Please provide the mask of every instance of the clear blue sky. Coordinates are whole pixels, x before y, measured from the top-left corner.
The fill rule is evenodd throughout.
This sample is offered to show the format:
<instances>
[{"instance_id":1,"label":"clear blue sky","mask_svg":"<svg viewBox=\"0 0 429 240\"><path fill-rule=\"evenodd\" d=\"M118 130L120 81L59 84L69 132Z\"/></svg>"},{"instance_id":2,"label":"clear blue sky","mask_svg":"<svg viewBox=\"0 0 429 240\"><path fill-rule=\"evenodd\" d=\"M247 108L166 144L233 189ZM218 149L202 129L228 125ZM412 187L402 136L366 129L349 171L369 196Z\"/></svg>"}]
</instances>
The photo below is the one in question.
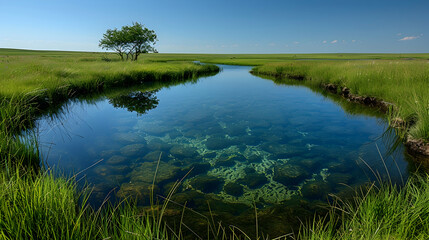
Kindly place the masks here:
<instances>
[{"instance_id":1,"label":"clear blue sky","mask_svg":"<svg viewBox=\"0 0 429 240\"><path fill-rule=\"evenodd\" d=\"M429 0L423 0L338 0L333 1L329 0L219 0L215 1L199 0L184 1L176 0L124 0L120 1L64 0L0 0L0 48L15 48L61 50L103 51L97 45L105 30L131 24L134 21L140 22L157 33L159 40L156 46L159 52L168 53L307 53L332 52L429 52Z\"/></svg>"}]
</instances>

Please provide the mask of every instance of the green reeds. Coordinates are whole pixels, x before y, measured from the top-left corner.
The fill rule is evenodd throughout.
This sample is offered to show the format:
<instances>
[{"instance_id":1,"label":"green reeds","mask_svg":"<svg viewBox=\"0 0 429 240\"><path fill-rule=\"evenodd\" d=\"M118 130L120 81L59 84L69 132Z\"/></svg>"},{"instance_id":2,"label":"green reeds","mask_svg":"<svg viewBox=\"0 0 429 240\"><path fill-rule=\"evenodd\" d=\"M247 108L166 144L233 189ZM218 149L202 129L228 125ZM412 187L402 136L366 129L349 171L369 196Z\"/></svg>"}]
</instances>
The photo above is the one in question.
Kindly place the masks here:
<instances>
[{"instance_id":1,"label":"green reeds","mask_svg":"<svg viewBox=\"0 0 429 240\"><path fill-rule=\"evenodd\" d=\"M107 198L100 208L95 210L89 206L88 201L90 194L90 189L77 190L76 175L70 178L60 177L55 177L51 170L38 173L30 170L26 171L15 165L15 171L0 171L0 220L0 239L135 239L178 239L179 237L169 230L162 219L165 210L168 204L168 198L161 206L153 204L149 209L137 207L133 202L126 199L116 205L109 203ZM170 192L174 193L175 188ZM179 181L176 186L180 185Z\"/></svg>"},{"instance_id":2,"label":"green reeds","mask_svg":"<svg viewBox=\"0 0 429 240\"><path fill-rule=\"evenodd\" d=\"M0 187L2 190L0 194L0 237L3 239L93 239L94 231L90 216L87 212L86 203L87 195L77 195L75 185L72 180L66 180L62 178L54 178L48 171L44 174L36 174L29 171L23 174L21 170L16 172L7 174L0 172Z\"/></svg>"},{"instance_id":3,"label":"green reeds","mask_svg":"<svg viewBox=\"0 0 429 240\"><path fill-rule=\"evenodd\" d=\"M168 229L164 223L160 225L158 221L157 215L153 215L143 209L137 207L128 201L117 207L110 206L103 209L104 214L101 215L99 226L101 229L100 239L177 239Z\"/></svg>"},{"instance_id":4,"label":"green reeds","mask_svg":"<svg viewBox=\"0 0 429 240\"><path fill-rule=\"evenodd\" d=\"M33 168L39 166L38 151L37 142L32 132L27 130L27 128L32 126L33 120L32 118L33 110L28 100L24 97L13 97L9 99L0 97L0 167L8 171L10 171L13 165L21 166L24 165ZM20 137L20 133L24 132L27 131L26 137Z\"/></svg>"}]
</instances>

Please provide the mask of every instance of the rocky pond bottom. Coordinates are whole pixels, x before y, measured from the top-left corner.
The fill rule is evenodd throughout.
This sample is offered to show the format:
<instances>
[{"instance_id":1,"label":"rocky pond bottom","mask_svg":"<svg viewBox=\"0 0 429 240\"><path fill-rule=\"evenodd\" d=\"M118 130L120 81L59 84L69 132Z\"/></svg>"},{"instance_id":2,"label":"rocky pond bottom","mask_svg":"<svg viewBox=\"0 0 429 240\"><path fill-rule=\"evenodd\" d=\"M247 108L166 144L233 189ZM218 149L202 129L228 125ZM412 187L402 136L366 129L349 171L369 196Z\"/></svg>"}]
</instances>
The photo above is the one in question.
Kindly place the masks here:
<instances>
[{"instance_id":1,"label":"rocky pond bottom","mask_svg":"<svg viewBox=\"0 0 429 240\"><path fill-rule=\"evenodd\" d=\"M195 84L186 84L151 92L135 91L112 97L107 96L89 103L75 102L68 103L66 113L56 120L41 119L39 123L42 152L48 166L55 166L69 175L85 169L86 181L94 188L91 200L94 205L100 204L110 192L111 199L119 200L125 198L135 199L140 206L148 206L151 202L151 195L161 203L177 181L183 180L171 198L166 218L173 224L178 222L185 205L184 223L198 232L207 232L207 222L212 216L226 226L233 225L253 234L255 230L255 208L257 209L260 231L276 236L298 230L300 223L324 210L323 206L330 195L347 195L356 187L376 178L374 173L390 177L399 183L407 178L409 165L405 159L401 145L391 154L387 155L386 139L382 137L387 125L376 117L347 113L334 102L306 88L294 86L279 86L270 81L251 76L248 67L223 66L224 70L216 76L202 79Z\"/></svg>"}]
</instances>

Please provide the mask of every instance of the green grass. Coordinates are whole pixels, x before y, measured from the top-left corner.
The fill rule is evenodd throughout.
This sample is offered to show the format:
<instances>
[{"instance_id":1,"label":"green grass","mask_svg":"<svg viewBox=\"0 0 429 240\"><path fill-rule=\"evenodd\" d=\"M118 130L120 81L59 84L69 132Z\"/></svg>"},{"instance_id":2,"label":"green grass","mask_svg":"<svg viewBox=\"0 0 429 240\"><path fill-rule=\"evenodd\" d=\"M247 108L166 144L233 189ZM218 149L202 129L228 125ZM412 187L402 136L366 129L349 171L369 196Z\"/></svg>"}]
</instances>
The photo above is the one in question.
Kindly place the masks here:
<instances>
[{"instance_id":1,"label":"green grass","mask_svg":"<svg viewBox=\"0 0 429 240\"><path fill-rule=\"evenodd\" d=\"M272 63L256 67L252 70L256 75L271 76L282 78L295 77L300 77L304 78L304 84L320 87L328 83L333 83L339 86L350 88L351 93L362 96L367 96L376 97L385 101L392 103L396 106L395 111L402 119L415 124L408 130L411 138L429 140L429 62L425 60L379 60L375 61L371 60L364 60L360 61L292 61L280 63Z\"/></svg>"},{"instance_id":2,"label":"green grass","mask_svg":"<svg viewBox=\"0 0 429 240\"><path fill-rule=\"evenodd\" d=\"M89 195L88 191L83 192L78 190L74 178L55 177L49 171L42 174L29 172L24 173L16 172L6 174L3 170L0 174L0 218L0 239L8 239L12 240L19 239L86 239L174 239L174 234L171 238L164 224L159 221L161 214L157 211L145 211L136 207L129 202L123 202L115 207L107 203L102 208L95 210L87 205Z\"/></svg>"},{"instance_id":3,"label":"green grass","mask_svg":"<svg viewBox=\"0 0 429 240\"><path fill-rule=\"evenodd\" d=\"M30 173L23 175L18 173L6 174L0 172L0 187L2 190L0 194L0 239L91 239L92 233L91 221L88 221L84 208L78 206L79 198L76 194L75 184L72 181L54 177L48 174L44 175L37 175Z\"/></svg>"},{"instance_id":4,"label":"green grass","mask_svg":"<svg viewBox=\"0 0 429 240\"><path fill-rule=\"evenodd\" d=\"M429 204L429 175L425 177L417 177L412 178L402 187L395 186L391 184L382 184L381 188L373 184L363 187L356 194L354 199L344 201L340 199L335 203L332 204L332 210L326 218L316 219L306 227L303 228L299 235L299 239L318 239L322 240L359 239L383 239L387 240L404 239L429 239Z\"/></svg>"},{"instance_id":5,"label":"green grass","mask_svg":"<svg viewBox=\"0 0 429 240\"><path fill-rule=\"evenodd\" d=\"M164 53L158 54L149 54L141 55L142 59L138 62L144 61L149 62L188 61L198 61L210 63L241 65L262 65L268 63L292 60L309 60L313 59L318 60L404 60L429 60L429 53L405 53L397 54L375 53L330 53L308 54L194 54L178 53L174 54ZM24 57L39 56L45 58L74 58L83 61L98 61L103 58L107 58L113 61L119 61L119 57L113 53L93 52L59 51L26 50L14 49L10 49L0 48L0 56L3 58L18 56Z\"/></svg>"},{"instance_id":6,"label":"green grass","mask_svg":"<svg viewBox=\"0 0 429 240\"><path fill-rule=\"evenodd\" d=\"M25 165L31 168L37 168L39 165L38 147L33 134L29 130L26 138L20 137L19 133L23 132L32 127L32 117L33 109L29 99L22 97L16 96L8 99L0 96L0 169L8 171L12 171L15 165L21 166Z\"/></svg>"},{"instance_id":7,"label":"green grass","mask_svg":"<svg viewBox=\"0 0 429 240\"><path fill-rule=\"evenodd\" d=\"M210 65L197 65L190 62L149 63L139 62L107 62L97 59L93 61L88 58L71 56L70 58L66 55L61 57L46 57L35 55L24 56L0 57L0 83L2 87L0 90L0 95L5 96L11 96L17 94L46 94L51 95L59 91L63 94L73 94L76 92L81 92L98 90L101 87L113 87L121 85L133 85L151 81L163 81L175 79L188 79L204 73L216 72L217 67Z\"/></svg>"},{"instance_id":8,"label":"green grass","mask_svg":"<svg viewBox=\"0 0 429 240\"><path fill-rule=\"evenodd\" d=\"M91 189L77 190L75 178L56 177L50 172L38 173L24 172L19 171L8 173L0 171L0 223L0 239L10 240L21 239L47 240L54 239L80 239L128 239L132 240L143 239L182 239L197 238L194 234L185 235L183 230L187 230L186 224L180 221L176 226L168 226L163 220L168 204L168 200L161 204L155 203L146 208L137 207L130 198L114 205L107 202L98 209L91 208L87 203ZM224 226L220 223L208 222L208 238L221 240L232 239L249 239L239 230ZM201 235L205 233L197 233Z\"/></svg>"}]
</instances>

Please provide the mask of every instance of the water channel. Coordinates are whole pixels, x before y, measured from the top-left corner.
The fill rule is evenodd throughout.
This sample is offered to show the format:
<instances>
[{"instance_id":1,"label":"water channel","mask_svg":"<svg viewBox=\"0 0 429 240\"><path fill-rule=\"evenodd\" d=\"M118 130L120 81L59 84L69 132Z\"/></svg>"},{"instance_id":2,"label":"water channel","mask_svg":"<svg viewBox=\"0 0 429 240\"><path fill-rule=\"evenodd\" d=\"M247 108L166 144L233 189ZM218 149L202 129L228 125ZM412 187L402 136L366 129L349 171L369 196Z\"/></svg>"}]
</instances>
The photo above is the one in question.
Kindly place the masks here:
<instances>
[{"instance_id":1,"label":"water channel","mask_svg":"<svg viewBox=\"0 0 429 240\"><path fill-rule=\"evenodd\" d=\"M390 153L389 140L384 135L388 125L376 111L316 92L304 86L281 84L254 76L249 73L251 67L233 66L221 66L224 70L216 75L189 82L159 88L151 85L111 92L91 99L73 100L66 104L59 113L41 118L38 123L41 154L46 166L51 167L68 176L79 174L78 178L93 187L91 202L95 207L108 196L113 201L129 198L135 199L140 206L150 205L152 184L156 200L162 202L176 181L183 179L180 186L173 195L166 218L173 222L186 204L184 222L193 229L207 229L207 219L212 216L226 225L234 225L251 233L255 228L255 207L258 213L260 231L276 236L296 230L302 221L318 212L331 194L340 196L350 194L352 188L377 179L378 175L400 183L405 181L412 168L401 145ZM346 109L350 104L353 111Z\"/></svg>"}]
</instances>

